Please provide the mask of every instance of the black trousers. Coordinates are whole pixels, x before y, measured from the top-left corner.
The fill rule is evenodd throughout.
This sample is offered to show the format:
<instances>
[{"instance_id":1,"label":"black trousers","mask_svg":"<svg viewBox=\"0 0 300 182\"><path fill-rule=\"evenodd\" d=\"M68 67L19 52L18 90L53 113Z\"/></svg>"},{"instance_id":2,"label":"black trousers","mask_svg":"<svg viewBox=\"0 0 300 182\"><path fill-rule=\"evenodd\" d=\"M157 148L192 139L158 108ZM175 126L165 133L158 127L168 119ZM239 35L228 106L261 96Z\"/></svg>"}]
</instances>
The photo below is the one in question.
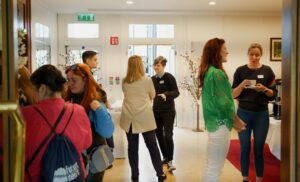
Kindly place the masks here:
<instances>
[{"instance_id":1,"label":"black trousers","mask_svg":"<svg viewBox=\"0 0 300 182\"><path fill-rule=\"evenodd\" d=\"M109 138L106 138L107 145L112 149L113 149L115 145L114 144L114 140L113 136Z\"/></svg>"},{"instance_id":2,"label":"black trousers","mask_svg":"<svg viewBox=\"0 0 300 182\"><path fill-rule=\"evenodd\" d=\"M88 174L88 176L86 182L102 182L103 180L104 175L105 173L105 169L104 171L93 174Z\"/></svg>"},{"instance_id":3,"label":"black trousers","mask_svg":"<svg viewBox=\"0 0 300 182\"><path fill-rule=\"evenodd\" d=\"M174 125L174 121L176 113L175 111L168 111L168 112L161 113L163 112L157 113L159 112L154 112L154 114L157 126L156 133L157 138L159 143L160 148L163 156L166 161L171 161L173 160L174 148L173 133Z\"/></svg>"},{"instance_id":4,"label":"black trousers","mask_svg":"<svg viewBox=\"0 0 300 182\"><path fill-rule=\"evenodd\" d=\"M157 176L161 176L163 173L163 171L161 159L158 146L157 143L155 134L155 130L154 130L142 133L144 140L150 154L151 160L155 170ZM128 153L129 161L131 169L131 176L135 178L139 176L139 163L138 159L139 139L139 134L134 134L132 133L132 129L130 126L130 131L126 134L128 142Z\"/></svg>"}]
</instances>

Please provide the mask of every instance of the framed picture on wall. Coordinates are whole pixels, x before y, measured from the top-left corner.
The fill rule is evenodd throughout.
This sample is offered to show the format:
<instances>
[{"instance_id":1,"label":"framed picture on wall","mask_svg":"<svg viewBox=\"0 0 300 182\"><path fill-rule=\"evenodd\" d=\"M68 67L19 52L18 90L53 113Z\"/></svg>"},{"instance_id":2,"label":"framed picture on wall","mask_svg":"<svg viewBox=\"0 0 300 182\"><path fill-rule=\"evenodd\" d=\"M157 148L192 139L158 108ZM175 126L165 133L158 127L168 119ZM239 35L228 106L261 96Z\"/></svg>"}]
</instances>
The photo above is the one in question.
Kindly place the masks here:
<instances>
[{"instance_id":1,"label":"framed picture on wall","mask_svg":"<svg viewBox=\"0 0 300 182\"><path fill-rule=\"evenodd\" d=\"M270 38L270 61L281 61L282 59L282 55L281 42L281 38Z\"/></svg>"}]
</instances>

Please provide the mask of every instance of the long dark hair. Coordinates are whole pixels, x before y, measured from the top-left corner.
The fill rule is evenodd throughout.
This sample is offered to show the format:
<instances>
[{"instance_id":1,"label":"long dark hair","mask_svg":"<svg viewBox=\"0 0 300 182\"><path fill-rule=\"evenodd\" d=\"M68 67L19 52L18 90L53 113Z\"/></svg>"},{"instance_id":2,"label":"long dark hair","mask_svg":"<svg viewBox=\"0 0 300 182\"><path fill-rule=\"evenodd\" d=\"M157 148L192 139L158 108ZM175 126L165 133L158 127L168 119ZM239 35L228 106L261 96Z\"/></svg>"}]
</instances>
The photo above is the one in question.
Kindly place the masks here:
<instances>
[{"instance_id":1,"label":"long dark hair","mask_svg":"<svg viewBox=\"0 0 300 182\"><path fill-rule=\"evenodd\" d=\"M35 87L38 88L43 84L44 84L49 87L49 89L53 92L62 92L65 84L66 80L62 75L61 71L56 68L55 66L48 64L42 66L35 71L33 73L30 78L30 80Z\"/></svg>"},{"instance_id":2,"label":"long dark hair","mask_svg":"<svg viewBox=\"0 0 300 182\"><path fill-rule=\"evenodd\" d=\"M202 57L201 58L201 62L199 70L199 86L202 87L203 85L204 77L206 73L208 70L209 66L214 66L215 68L223 70L225 72L223 68L222 61L222 57L220 53L221 51L222 46L225 42L225 40L224 39L214 38L207 41L203 49Z\"/></svg>"}]
</instances>

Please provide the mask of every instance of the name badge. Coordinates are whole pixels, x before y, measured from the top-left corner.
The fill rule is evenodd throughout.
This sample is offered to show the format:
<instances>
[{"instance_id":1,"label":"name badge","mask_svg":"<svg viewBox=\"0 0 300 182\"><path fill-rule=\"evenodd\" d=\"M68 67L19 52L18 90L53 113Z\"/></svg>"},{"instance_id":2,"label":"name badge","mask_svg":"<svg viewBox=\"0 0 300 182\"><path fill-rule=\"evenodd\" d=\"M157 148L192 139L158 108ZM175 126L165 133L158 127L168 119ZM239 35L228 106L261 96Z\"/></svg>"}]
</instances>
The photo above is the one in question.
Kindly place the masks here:
<instances>
[{"instance_id":1,"label":"name badge","mask_svg":"<svg viewBox=\"0 0 300 182\"><path fill-rule=\"evenodd\" d=\"M257 76L259 79L263 79L264 77L264 75L259 75Z\"/></svg>"},{"instance_id":2,"label":"name badge","mask_svg":"<svg viewBox=\"0 0 300 182\"><path fill-rule=\"evenodd\" d=\"M164 80L162 80L158 83L163 84L164 84Z\"/></svg>"}]
</instances>

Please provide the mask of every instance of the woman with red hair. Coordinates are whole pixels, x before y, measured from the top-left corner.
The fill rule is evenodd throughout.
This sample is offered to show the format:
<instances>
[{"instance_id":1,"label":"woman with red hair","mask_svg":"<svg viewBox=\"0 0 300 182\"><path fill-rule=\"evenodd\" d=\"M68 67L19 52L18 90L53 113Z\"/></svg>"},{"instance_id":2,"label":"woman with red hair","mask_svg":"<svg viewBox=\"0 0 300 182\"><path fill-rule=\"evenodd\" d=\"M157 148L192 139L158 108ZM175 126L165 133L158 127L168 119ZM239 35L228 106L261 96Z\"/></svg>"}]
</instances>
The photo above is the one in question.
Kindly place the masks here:
<instances>
[{"instance_id":1,"label":"woman with red hair","mask_svg":"<svg viewBox=\"0 0 300 182\"><path fill-rule=\"evenodd\" d=\"M114 126L111 117L107 111L104 103L100 102L101 96L98 91L100 90L100 86L94 79L89 67L85 64L75 64L68 67L65 72L67 77L68 88L66 94L66 100L82 105L87 113L91 122L92 131L93 135L93 139L92 144L87 151L88 154L94 149L106 144L105 138L109 138L113 135ZM93 163L90 163L89 170L88 182L93 181L98 182L103 180L104 173L105 171L98 172L95 167Z\"/></svg>"},{"instance_id":2,"label":"woman with red hair","mask_svg":"<svg viewBox=\"0 0 300 182\"><path fill-rule=\"evenodd\" d=\"M219 177L224 164L229 147L230 141L230 130L234 127L239 131L245 129L244 123L235 115L234 103L233 99L231 86L228 80L228 77L223 67L223 62L226 62L228 53L224 39L213 38L206 43L203 50L201 61L199 78L200 80L200 87L202 87L202 99L204 119L208 135L207 153L205 166L202 181L206 182L211 181L219 181Z\"/></svg>"}]
</instances>

